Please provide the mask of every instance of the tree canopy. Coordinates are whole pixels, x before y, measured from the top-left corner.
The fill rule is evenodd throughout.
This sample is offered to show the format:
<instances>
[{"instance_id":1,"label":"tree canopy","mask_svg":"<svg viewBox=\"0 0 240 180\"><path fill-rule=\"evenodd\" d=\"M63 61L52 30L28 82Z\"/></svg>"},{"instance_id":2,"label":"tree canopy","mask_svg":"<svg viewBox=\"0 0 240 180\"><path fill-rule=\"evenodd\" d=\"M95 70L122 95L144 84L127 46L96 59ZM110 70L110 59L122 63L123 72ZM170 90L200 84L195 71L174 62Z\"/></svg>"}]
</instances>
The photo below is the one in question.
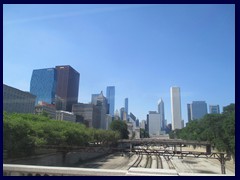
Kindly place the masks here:
<instances>
[{"instance_id":1,"label":"tree canopy","mask_svg":"<svg viewBox=\"0 0 240 180\"><path fill-rule=\"evenodd\" d=\"M114 131L116 131L120 134L120 138L123 139L128 139L128 134L129 134L128 130L127 125L124 121L120 120L114 120L110 125L110 129Z\"/></svg>"},{"instance_id":2,"label":"tree canopy","mask_svg":"<svg viewBox=\"0 0 240 180\"><path fill-rule=\"evenodd\" d=\"M59 121L50 119L46 116L30 114L11 114L4 112L3 125L3 149L7 151L8 157L17 157L26 155L33 154L35 149L39 147L44 145L67 146L87 146L91 143L95 143L107 145L116 143L120 137L118 133L113 131L107 130L103 130L88 128L84 125L79 123L74 123L66 121Z\"/></svg>"},{"instance_id":3,"label":"tree canopy","mask_svg":"<svg viewBox=\"0 0 240 180\"><path fill-rule=\"evenodd\" d=\"M235 104L231 104L227 106L223 110L222 114L208 114L201 119L192 121L189 122L185 128L171 132L170 135L171 138L180 138L186 140L208 141L212 143L215 148L219 151L224 151L229 154L230 154L235 158Z\"/></svg>"}]
</instances>

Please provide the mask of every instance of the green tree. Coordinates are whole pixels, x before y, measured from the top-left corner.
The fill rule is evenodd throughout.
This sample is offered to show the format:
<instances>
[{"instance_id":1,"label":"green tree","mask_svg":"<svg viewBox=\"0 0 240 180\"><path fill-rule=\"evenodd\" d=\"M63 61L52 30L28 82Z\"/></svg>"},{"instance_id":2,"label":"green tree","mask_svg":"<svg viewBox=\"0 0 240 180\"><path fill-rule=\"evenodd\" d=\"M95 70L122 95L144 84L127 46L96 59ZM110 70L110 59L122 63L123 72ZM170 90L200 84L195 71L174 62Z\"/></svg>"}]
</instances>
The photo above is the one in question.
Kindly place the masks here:
<instances>
[{"instance_id":1,"label":"green tree","mask_svg":"<svg viewBox=\"0 0 240 180\"><path fill-rule=\"evenodd\" d=\"M41 114L42 116L50 118L50 115L45 111L44 110Z\"/></svg>"},{"instance_id":2,"label":"green tree","mask_svg":"<svg viewBox=\"0 0 240 180\"><path fill-rule=\"evenodd\" d=\"M128 133L127 124L123 121L119 120L115 120L110 124L110 128L111 130L119 132L121 140L122 139L126 139L130 138L128 137L129 131Z\"/></svg>"},{"instance_id":3,"label":"green tree","mask_svg":"<svg viewBox=\"0 0 240 180\"><path fill-rule=\"evenodd\" d=\"M4 117L7 116L9 117L4 118L3 125L4 132L3 133L3 141L4 149L7 150L9 158L10 157L21 156L25 154L26 154L30 155L34 153L35 146L33 132L29 123L27 122L22 121L21 117L15 119L15 121L11 121L11 117L5 114L4 112Z\"/></svg>"},{"instance_id":4,"label":"green tree","mask_svg":"<svg viewBox=\"0 0 240 180\"><path fill-rule=\"evenodd\" d=\"M234 160L235 158L235 106L234 104L230 104L224 108L224 110L222 114L209 114L198 120L190 121L186 127L182 129L177 132L173 130L170 134L170 138L174 138L174 137L183 139L188 140L207 141L211 142L214 147L219 151L223 151L233 156Z\"/></svg>"},{"instance_id":5,"label":"green tree","mask_svg":"<svg viewBox=\"0 0 240 180\"><path fill-rule=\"evenodd\" d=\"M149 133L144 129L140 128L140 138L149 138Z\"/></svg>"},{"instance_id":6,"label":"green tree","mask_svg":"<svg viewBox=\"0 0 240 180\"><path fill-rule=\"evenodd\" d=\"M234 161L235 159L235 106L234 104L230 104L230 105L224 108L223 115L224 118L223 123L223 133L226 141L225 142L227 147L226 151L233 156Z\"/></svg>"},{"instance_id":7,"label":"green tree","mask_svg":"<svg viewBox=\"0 0 240 180\"><path fill-rule=\"evenodd\" d=\"M79 123L75 123L64 121L58 121L50 119L42 115L26 114L19 114L15 113L11 114L4 112L3 123L3 148L4 150L10 158L15 157L29 156L35 152L35 149L43 145L68 146L87 146L91 142L98 142L109 145L115 144L120 137L120 133L113 131L108 131L88 128L84 125Z\"/></svg>"}]
</instances>

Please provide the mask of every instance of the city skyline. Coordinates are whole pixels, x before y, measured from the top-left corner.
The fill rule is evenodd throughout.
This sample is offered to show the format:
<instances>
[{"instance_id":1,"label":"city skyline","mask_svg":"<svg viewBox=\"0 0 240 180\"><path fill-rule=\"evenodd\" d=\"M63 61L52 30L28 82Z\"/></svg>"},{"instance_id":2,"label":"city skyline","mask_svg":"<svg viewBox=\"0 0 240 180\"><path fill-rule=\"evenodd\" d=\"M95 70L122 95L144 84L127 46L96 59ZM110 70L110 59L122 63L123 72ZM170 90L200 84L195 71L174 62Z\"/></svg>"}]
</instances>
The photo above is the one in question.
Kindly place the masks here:
<instances>
[{"instance_id":1,"label":"city skyline","mask_svg":"<svg viewBox=\"0 0 240 180\"><path fill-rule=\"evenodd\" d=\"M168 89L172 86L177 86L181 88L182 119L187 123L187 103L194 101L204 101L208 104L219 104L221 112L223 107L235 102L235 50L234 37L235 25L234 11L235 5L230 4L200 5L107 5L9 5L4 4L3 9L3 83L24 91L29 91L31 75L33 69L49 68L64 64L69 64L81 74L78 103L87 103L91 102L91 94L98 93L105 90L106 86L115 86L115 110L124 107L124 98L129 97L128 111L133 113L140 121L146 118L147 112L157 110L157 103L160 98L164 100L165 116L166 122L171 123L170 93Z\"/></svg>"}]
</instances>

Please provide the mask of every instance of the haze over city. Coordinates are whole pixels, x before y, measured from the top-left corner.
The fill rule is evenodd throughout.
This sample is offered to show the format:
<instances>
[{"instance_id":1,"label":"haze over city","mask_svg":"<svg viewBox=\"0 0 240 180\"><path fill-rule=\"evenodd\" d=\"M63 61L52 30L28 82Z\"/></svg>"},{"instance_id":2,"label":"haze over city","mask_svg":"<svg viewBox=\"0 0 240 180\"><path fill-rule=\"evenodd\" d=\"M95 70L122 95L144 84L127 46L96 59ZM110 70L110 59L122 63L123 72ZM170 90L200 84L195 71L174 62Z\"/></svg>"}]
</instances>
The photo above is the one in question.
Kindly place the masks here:
<instances>
[{"instance_id":1,"label":"haze over city","mask_svg":"<svg viewBox=\"0 0 240 180\"><path fill-rule=\"evenodd\" d=\"M87 103L91 101L91 95L103 91L106 96L106 86L115 86L115 109L119 109L124 106L124 98L129 98L129 110L140 120L146 119L147 111L157 111L157 101L162 98L165 105L165 115L168 123L171 123L170 90L171 85L181 87L182 118L187 122L187 103L194 101L206 101L207 105L216 104L220 105L221 112L223 107L235 102L235 15L234 5L229 4L199 5L116 5L36 5L3 5L3 83L25 91L29 91L31 77L33 69L49 68L58 65L70 65L80 73L79 102Z\"/></svg>"}]
</instances>

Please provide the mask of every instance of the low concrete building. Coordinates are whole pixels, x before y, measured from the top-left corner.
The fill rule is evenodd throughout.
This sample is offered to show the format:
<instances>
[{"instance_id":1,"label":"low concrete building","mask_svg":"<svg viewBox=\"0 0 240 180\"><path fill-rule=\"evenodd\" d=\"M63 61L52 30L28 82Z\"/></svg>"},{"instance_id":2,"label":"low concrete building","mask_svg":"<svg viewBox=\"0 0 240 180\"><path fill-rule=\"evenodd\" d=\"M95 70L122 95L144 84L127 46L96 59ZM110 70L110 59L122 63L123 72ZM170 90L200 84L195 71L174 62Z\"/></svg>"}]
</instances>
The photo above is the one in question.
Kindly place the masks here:
<instances>
[{"instance_id":1,"label":"low concrete building","mask_svg":"<svg viewBox=\"0 0 240 180\"><path fill-rule=\"evenodd\" d=\"M72 122L76 122L76 115L73 114L73 113L66 111L58 110L60 111L56 111L56 120L64 120Z\"/></svg>"},{"instance_id":2,"label":"low concrete building","mask_svg":"<svg viewBox=\"0 0 240 180\"><path fill-rule=\"evenodd\" d=\"M140 139L140 129L141 128L137 127L135 129L135 139Z\"/></svg>"},{"instance_id":3,"label":"low concrete building","mask_svg":"<svg viewBox=\"0 0 240 180\"><path fill-rule=\"evenodd\" d=\"M50 118L55 119L56 119L56 110L55 105L46 103L44 102L40 102L39 104L35 106L35 114L41 114L45 112L47 113Z\"/></svg>"},{"instance_id":4,"label":"low concrete building","mask_svg":"<svg viewBox=\"0 0 240 180\"><path fill-rule=\"evenodd\" d=\"M3 85L3 111L6 111L12 113L34 113L35 111L35 106L36 96L28 92L25 92L20 90L13 87L8 86L4 84Z\"/></svg>"},{"instance_id":5,"label":"low concrete building","mask_svg":"<svg viewBox=\"0 0 240 180\"><path fill-rule=\"evenodd\" d=\"M133 137L133 123L129 122L127 122L127 128L129 133L128 137L129 135L129 139L132 139Z\"/></svg>"}]
</instances>

